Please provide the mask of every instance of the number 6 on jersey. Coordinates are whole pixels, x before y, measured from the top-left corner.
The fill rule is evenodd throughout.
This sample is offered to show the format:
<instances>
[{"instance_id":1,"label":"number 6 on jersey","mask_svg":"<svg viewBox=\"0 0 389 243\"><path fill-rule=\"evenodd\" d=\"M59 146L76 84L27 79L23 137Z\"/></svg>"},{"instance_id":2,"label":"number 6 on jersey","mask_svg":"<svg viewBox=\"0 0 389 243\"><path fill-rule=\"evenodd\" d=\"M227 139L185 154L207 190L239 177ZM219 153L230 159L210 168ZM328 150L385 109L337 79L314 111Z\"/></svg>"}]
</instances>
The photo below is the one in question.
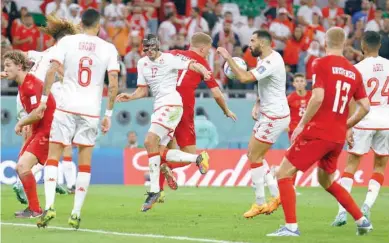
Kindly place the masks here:
<instances>
[{"instance_id":1,"label":"number 6 on jersey","mask_svg":"<svg viewBox=\"0 0 389 243\"><path fill-rule=\"evenodd\" d=\"M80 58L79 65L78 78L78 82L81 86L86 87L91 83L91 69L89 68L93 63L92 59L89 57L85 57L87 56Z\"/></svg>"}]
</instances>

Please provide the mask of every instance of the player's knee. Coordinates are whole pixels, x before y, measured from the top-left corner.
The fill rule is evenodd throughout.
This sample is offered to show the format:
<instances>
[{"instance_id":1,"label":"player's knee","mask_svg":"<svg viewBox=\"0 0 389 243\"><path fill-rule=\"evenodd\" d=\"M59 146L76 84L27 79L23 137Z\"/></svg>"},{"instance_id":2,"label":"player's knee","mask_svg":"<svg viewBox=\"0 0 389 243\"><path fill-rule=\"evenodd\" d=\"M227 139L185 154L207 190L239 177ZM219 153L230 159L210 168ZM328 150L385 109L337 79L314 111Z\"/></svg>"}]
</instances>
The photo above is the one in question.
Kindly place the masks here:
<instances>
[{"instance_id":1,"label":"player's knee","mask_svg":"<svg viewBox=\"0 0 389 243\"><path fill-rule=\"evenodd\" d=\"M263 157L262 157L258 154L253 151L249 150L247 154L248 160L252 163L257 163L262 161Z\"/></svg>"},{"instance_id":2,"label":"player's knee","mask_svg":"<svg viewBox=\"0 0 389 243\"><path fill-rule=\"evenodd\" d=\"M386 171L385 170L388 160L388 157L386 156L377 156L377 154L374 162L374 170L380 172Z\"/></svg>"},{"instance_id":3,"label":"player's knee","mask_svg":"<svg viewBox=\"0 0 389 243\"><path fill-rule=\"evenodd\" d=\"M159 141L158 143L158 138L157 136L152 134L148 134L145 139L144 144L144 145L146 149L147 150L151 150L158 149L159 143L158 145Z\"/></svg>"},{"instance_id":4,"label":"player's knee","mask_svg":"<svg viewBox=\"0 0 389 243\"><path fill-rule=\"evenodd\" d=\"M16 166L16 171L18 175L22 174L28 171L29 168L28 167L25 163L19 162L18 162Z\"/></svg>"}]
</instances>

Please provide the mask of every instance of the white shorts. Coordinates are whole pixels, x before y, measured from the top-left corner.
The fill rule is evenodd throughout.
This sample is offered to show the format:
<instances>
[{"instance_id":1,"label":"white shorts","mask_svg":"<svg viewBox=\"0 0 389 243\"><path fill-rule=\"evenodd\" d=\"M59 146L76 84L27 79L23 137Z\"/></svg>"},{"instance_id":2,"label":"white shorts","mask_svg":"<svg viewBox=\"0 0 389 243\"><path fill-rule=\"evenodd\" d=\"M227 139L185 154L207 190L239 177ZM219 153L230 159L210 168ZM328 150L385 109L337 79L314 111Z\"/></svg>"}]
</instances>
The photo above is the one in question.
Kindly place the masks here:
<instances>
[{"instance_id":1,"label":"white shorts","mask_svg":"<svg viewBox=\"0 0 389 243\"><path fill-rule=\"evenodd\" d=\"M151 124L149 132L156 134L160 137L160 145L166 146L170 141L173 138L175 130L179 123L181 119L183 112L183 107L179 106L164 106L155 110L151 117Z\"/></svg>"},{"instance_id":2,"label":"white shorts","mask_svg":"<svg viewBox=\"0 0 389 243\"><path fill-rule=\"evenodd\" d=\"M347 151L353 154L361 155L365 154L369 152L370 148L378 155L389 156L389 130L365 130L353 128L353 132L354 144L353 148L348 148Z\"/></svg>"},{"instance_id":3,"label":"white shorts","mask_svg":"<svg viewBox=\"0 0 389 243\"><path fill-rule=\"evenodd\" d=\"M264 115L260 115L259 119L255 124L253 129L254 135L254 136L258 141L269 144L274 144L283 131L284 131L288 128L290 121L290 116L289 116L282 118L270 118Z\"/></svg>"},{"instance_id":4,"label":"white shorts","mask_svg":"<svg viewBox=\"0 0 389 243\"><path fill-rule=\"evenodd\" d=\"M55 110L54 117L50 133L50 142L63 144L65 146L72 145L72 144L84 146L94 146L98 132L99 118L91 117L84 116L65 112L59 110Z\"/></svg>"}]
</instances>

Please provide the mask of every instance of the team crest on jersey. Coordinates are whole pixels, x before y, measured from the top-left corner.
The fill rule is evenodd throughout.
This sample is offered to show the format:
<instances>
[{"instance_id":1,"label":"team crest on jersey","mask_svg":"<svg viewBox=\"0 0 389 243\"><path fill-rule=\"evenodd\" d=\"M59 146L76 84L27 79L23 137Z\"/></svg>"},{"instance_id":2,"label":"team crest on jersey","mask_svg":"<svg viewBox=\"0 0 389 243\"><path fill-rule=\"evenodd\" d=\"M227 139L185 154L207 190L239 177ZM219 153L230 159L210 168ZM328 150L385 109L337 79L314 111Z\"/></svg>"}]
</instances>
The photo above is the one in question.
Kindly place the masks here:
<instances>
[{"instance_id":1,"label":"team crest on jersey","mask_svg":"<svg viewBox=\"0 0 389 243\"><path fill-rule=\"evenodd\" d=\"M261 66L257 68L257 71L261 74L265 72L266 70L267 69L263 66Z\"/></svg>"},{"instance_id":2,"label":"team crest on jersey","mask_svg":"<svg viewBox=\"0 0 389 243\"><path fill-rule=\"evenodd\" d=\"M144 65L146 67L149 65L145 62Z\"/></svg>"},{"instance_id":3,"label":"team crest on jersey","mask_svg":"<svg viewBox=\"0 0 389 243\"><path fill-rule=\"evenodd\" d=\"M164 64L164 59L160 59L159 63L162 64Z\"/></svg>"},{"instance_id":4,"label":"team crest on jersey","mask_svg":"<svg viewBox=\"0 0 389 243\"><path fill-rule=\"evenodd\" d=\"M268 60L265 62L268 64L270 64L270 61Z\"/></svg>"}]
</instances>

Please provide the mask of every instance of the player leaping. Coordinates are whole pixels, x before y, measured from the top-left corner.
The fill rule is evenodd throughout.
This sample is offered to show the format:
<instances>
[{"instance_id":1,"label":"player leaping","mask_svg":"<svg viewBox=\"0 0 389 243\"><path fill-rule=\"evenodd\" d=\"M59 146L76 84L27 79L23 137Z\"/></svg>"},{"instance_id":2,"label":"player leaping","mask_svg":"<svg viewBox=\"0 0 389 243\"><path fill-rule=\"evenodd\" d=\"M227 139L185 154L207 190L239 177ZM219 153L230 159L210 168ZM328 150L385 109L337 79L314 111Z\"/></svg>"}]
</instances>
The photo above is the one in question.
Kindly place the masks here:
<instances>
[{"instance_id":1,"label":"player leaping","mask_svg":"<svg viewBox=\"0 0 389 243\"><path fill-rule=\"evenodd\" d=\"M49 155L45 165L45 185L46 206L43 214L37 223L37 227L46 227L51 219L57 215L54 208L55 192L55 186L57 179L58 162L64 148L72 143L78 145L79 151L79 168L77 176L73 210L68 222L73 228L80 228L80 214L90 183L91 161L92 153L98 131L105 72L109 72L109 96L104 117L101 124L103 134L110 129L112 111L118 87L118 75L119 67L117 50L113 45L97 37L100 27L100 13L93 9L88 9L83 13L81 24L84 33L64 37L58 42L57 47L51 56L51 65L46 76L41 104L37 111L44 111L46 107L44 101L50 92L57 71L63 65L65 69L61 96L63 101L56 110L50 134L50 140Z\"/></svg>"},{"instance_id":2,"label":"player leaping","mask_svg":"<svg viewBox=\"0 0 389 243\"><path fill-rule=\"evenodd\" d=\"M258 82L258 92L259 98L254 107L254 112L259 110L260 116L254 127L254 131L249 142L247 155L251 165L251 173L252 181L255 187L255 192L256 200L249 211L244 214L244 217L250 218L260 214L270 214L279 207L280 203L276 186L277 185L273 185L277 193L277 197L274 197L266 204L264 188L264 179L267 171L264 165L264 156L283 131L288 127L290 121L289 110L286 95L286 74L284 62L282 56L271 48L272 38L269 32L258 30L253 33L250 42L249 47L253 56L258 58L258 63L256 68L250 71L246 71L239 68L226 49L219 47L216 51L225 58L239 81L243 83Z\"/></svg>"},{"instance_id":3,"label":"player leaping","mask_svg":"<svg viewBox=\"0 0 389 243\"><path fill-rule=\"evenodd\" d=\"M379 51L381 44L381 39L380 34L374 31L368 31L364 33L361 44L365 59L354 66L361 72L365 87L369 96L371 108L367 116L353 128L353 134L354 142L353 146L348 148L348 161L340 184L349 192L351 192L355 172L356 172L363 155L369 152L371 147L374 152L374 165L373 174L369 182L367 195L361 209L364 215L368 218L370 217L370 210L377 198L380 188L383 183L385 170L389 157L389 60L379 56ZM347 211L339 204L339 211L332 226L341 226L347 223Z\"/></svg>"},{"instance_id":4,"label":"player leaping","mask_svg":"<svg viewBox=\"0 0 389 243\"><path fill-rule=\"evenodd\" d=\"M138 99L148 96L148 85L155 97L154 106L154 111L151 118L151 125L145 139L145 147L147 151L149 159L150 179L150 190L141 210L146 211L150 209L160 196L160 189L159 182L161 159L160 150L163 150L173 137L176 128L181 119L183 112L182 99L176 88L178 74L178 70L191 70L200 73L206 81L210 78L211 74L204 66L191 60L184 61L180 58L168 53L163 53L159 51L159 40L153 35L149 34L143 41L144 51L146 56L140 59L137 64L138 76L137 82L138 86L134 93L130 94L122 93L115 99L119 102L124 102ZM185 162L196 163L201 173L205 174L208 170L209 165L208 160L208 155L205 151L199 155L186 153L176 149L171 149L163 152L163 156L167 161L176 162Z\"/></svg>"},{"instance_id":5,"label":"player leaping","mask_svg":"<svg viewBox=\"0 0 389 243\"><path fill-rule=\"evenodd\" d=\"M317 59L313 65L313 88L312 95L305 113L292 135L293 144L287 151L278 171L277 176L283 210L285 217L286 225L267 236L299 236L300 234L297 223L296 212L296 197L292 177L299 170L304 172L318 161L318 181L323 188L337 199L355 219L357 226L357 235L365 234L371 230L372 226L362 213L349 193L333 179L337 168L337 160L342 150L346 135L350 143L351 128L361 120L369 111L369 102L367 98L361 74L347 59L342 56L346 37L344 30L338 27L333 27L327 31L325 38L326 57ZM349 111L348 104L353 97L360 106L354 114L347 120Z\"/></svg>"}]
</instances>

